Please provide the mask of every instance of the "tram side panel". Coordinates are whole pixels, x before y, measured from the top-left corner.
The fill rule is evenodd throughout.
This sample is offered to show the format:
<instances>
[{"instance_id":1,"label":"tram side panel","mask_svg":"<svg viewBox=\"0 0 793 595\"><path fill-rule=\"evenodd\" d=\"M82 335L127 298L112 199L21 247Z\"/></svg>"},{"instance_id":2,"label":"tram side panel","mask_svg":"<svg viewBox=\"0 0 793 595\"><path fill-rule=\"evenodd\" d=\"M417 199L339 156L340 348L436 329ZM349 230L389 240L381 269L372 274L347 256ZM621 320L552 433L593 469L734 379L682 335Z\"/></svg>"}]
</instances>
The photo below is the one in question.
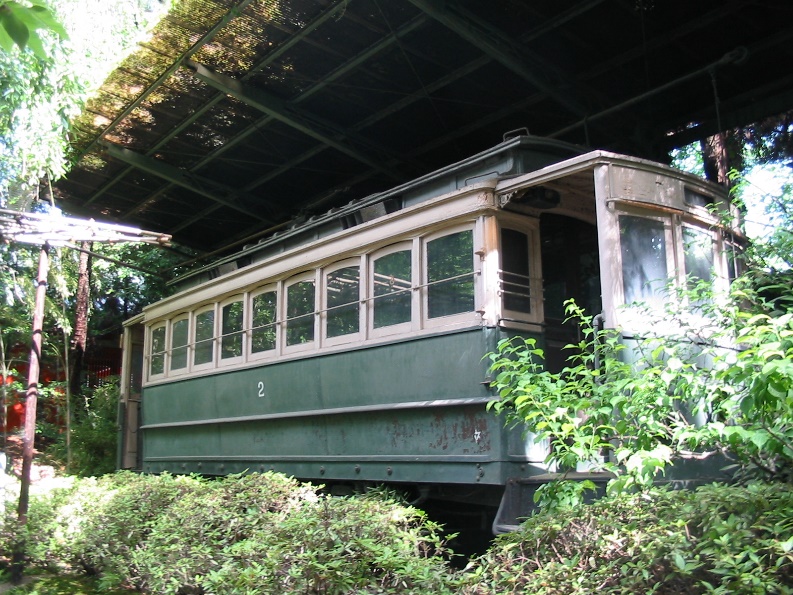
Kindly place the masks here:
<instances>
[{"instance_id":1,"label":"tram side panel","mask_svg":"<svg viewBox=\"0 0 793 595\"><path fill-rule=\"evenodd\" d=\"M494 349L500 335L496 329L479 328L272 364L147 387L144 396L144 471L196 472L214 474L273 469L307 479L499 484L522 471L517 468L528 460L521 432L505 430L502 420L485 409L492 394L486 381L488 361L482 358Z\"/></svg>"}]
</instances>

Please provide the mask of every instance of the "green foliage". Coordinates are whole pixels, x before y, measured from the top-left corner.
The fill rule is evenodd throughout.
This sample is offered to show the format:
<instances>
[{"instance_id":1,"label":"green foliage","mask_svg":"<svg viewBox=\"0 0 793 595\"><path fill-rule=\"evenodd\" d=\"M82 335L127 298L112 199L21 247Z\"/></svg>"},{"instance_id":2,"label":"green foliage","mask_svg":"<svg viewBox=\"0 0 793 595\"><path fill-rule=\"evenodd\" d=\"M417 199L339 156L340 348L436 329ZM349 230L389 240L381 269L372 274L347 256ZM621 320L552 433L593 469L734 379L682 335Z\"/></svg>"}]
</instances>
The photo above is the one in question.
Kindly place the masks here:
<instances>
[{"instance_id":1,"label":"green foliage","mask_svg":"<svg viewBox=\"0 0 793 595\"><path fill-rule=\"evenodd\" d=\"M9 595L130 595L130 591L126 589L109 591L98 587L95 580L89 577L63 576L46 576L37 578L33 583L15 588L9 591Z\"/></svg>"},{"instance_id":2,"label":"green foliage","mask_svg":"<svg viewBox=\"0 0 793 595\"><path fill-rule=\"evenodd\" d=\"M494 383L500 398L489 403L490 408L506 415L508 422L524 425L540 439L547 439L551 447L546 464L561 471L575 470L578 462L618 476L609 485L609 489L623 489L633 485L648 487L671 461L674 452L668 445L682 426L688 423L680 405L682 396L676 379L690 367L673 349L657 348L642 351L644 359L641 363L625 358L626 345L617 331L595 329L592 318L573 302L567 301L567 315L579 322L583 338L577 345L569 345L569 365L557 374L545 370L542 362L543 352L532 338L517 337L500 341L497 352L490 355L491 371L495 373ZM563 489L550 485L539 491L538 500L557 501L549 492ZM569 503L579 501L584 492L578 487L579 498L567 487L563 499Z\"/></svg>"},{"instance_id":3,"label":"green foliage","mask_svg":"<svg viewBox=\"0 0 793 595\"><path fill-rule=\"evenodd\" d=\"M384 492L341 498L324 496L312 487L275 473L230 476L219 479L164 475L146 476L123 472L97 479L74 480L73 484L33 498L27 535L34 572L57 572L64 578L27 588L24 592L52 595L71 582L76 593L84 587L68 578L79 570L94 577L84 593L108 593L125 588L145 593L210 594L435 594L490 595L509 593L563 595L647 593L671 594L793 594L793 491L785 484L752 482L744 487L713 484L694 490L651 490L602 498L591 504L538 513L526 521L517 532L499 537L485 555L471 561L462 573L452 570L439 528L422 513ZM13 508L8 508L0 536L0 554L8 552L17 531Z\"/></svg>"},{"instance_id":4,"label":"green foliage","mask_svg":"<svg viewBox=\"0 0 793 595\"><path fill-rule=\"evenodd\" d=\"M4 0L0 5L0 48L7 52L12 52L14 44L23 50L28 46L38 58L43 59L47 56L38 33L39 30L52 31L62 38L68 37L64 28L57 21L47 5L35 0L28 0L30 5L21 4L12 0Z\"/></svg>"},{"instance_id":5,"label":"green foliage","mask_svg":"<svg viewBox=\"0 0 793 595\"><path fill-rule=\"evenodd\" d=\"M540 595L562 595L652 593L657 595L688 594L793 594L793 491L781 484L751 484L745 488L714 484L691 491L653 491L602 499L592 504L561 511L543 512L527 520L518 532L499 537L487 554L469 565L468 587L460 591L466 595L529 593Z\"/></svg>"},{"instance_id":6,"label":"green foliage","mask_svg":"<svg viewBox=\"0 0 793 595\"><path fill-rule=\"evenodd\" d=\"M57 179L67 171L70 158L70 121L80 113L87 98L160 16L167 7L168 3L145 0L53 0L51 9L40 0L28 1L0 0L0 149L0 206L27 210L40 196L42 178Z\"/></svg>"},{"instance_id":7,"label":"green foliage","mask_svg":"<svg viewBox=\"0 0 793 595\"><path fill-rule=\"evenodd\" d=\"M31 564L50 571L82 571L97 577L101 590L131 587L151 593L275 594L288 593L455 593L457 578L450 572L439 527L418 511L381 492L346 498L325 497L313 487L275 473L230 476L213 480L182 476L144 476L123 472L97 479L75 480L74 486L33 502L28 530ZM0 552L13 543L16 526L10 515L0 536Z\"/></svg>"},{"instance_id":8,"label":"green foliage","mask_svg":"<svg viewBox=\"0 0 793 595\"><path fill-rule=\"evenodd\" d=\"M111 378L101 385L85 391L83 395L72 396L75 402L72 407L73 417L71 424L71 462L67 469L68 457L66 437L59 423L56 435L56 443L47 449L47 455L56 459L67 472L85 477L104 475L115 471L117 463L118 434L119 430L117 422L120 393L118 378Z\"/></svg>"},{"instance_id":9,"label":"green foliage","mask_svg":"<svg viewBox=\"0 0 793 595\"><path fill-rule=\"evenodd\" d=\"M92 264L91 293L96 297L93 302L90 324L92 334L98 335L119 330L123 321L141 312L144 306L166 297L174 290L166 285L166 278L160 275L148 273L118 265L111 261L94 258ZM162 247L146 244L125 244L102 244L94 247L95 252L122 262L134 263L139 268L148 271L168 271L174 276L178 274L177 265L186 257L182 254L166 251Z\"/></svg>"},{"instance_id":10,"label":"green foliage","mask_svg":"<svg viewBox=\"0 0 793 595\"><path fill-rule=\"evenodd\" d=\"M780 316L740 313L735 335L740 350L717 359L712 373L716 386L708 396L707 406L712 413L709 423L683 433L680 438L698 445L719 445L729 450L747 468L768 478L793 481L793 311Z\"/></svg>"},{"instance_id":11,"label":"green foliage","mask_svg":"<svg viewBox=\"0 0 793 595\"><path fill-rule=\"evenodd\" d=\"M747 248L745 256L752 275L760 274L760 278L790 270L793 266L793 185L789 182L781 184L778 195L770 194L753 197L763 205L756 215L763 218L762 226L769 231L754 240ZM731 191L732 200L744 212L748 212L747 196L757 194L751 186L748 179L738 171L732 170L729 175L734 185ZM765 171L772 171L783 179L789 180L793 162L786 165L777 164L773 167L767 166Z\"/></svg>"},{"instance_id":12,"label":"green foliage","mask_svg":"<svg viewBox=\"0 0 793 595\"><path fill-rule=\"evenodd\" d=\"M617 491L632 487L648 488L680 456L692 456L691 451L717 451L734 458L744 471L770 479L792 480L793 463L793 311L782 314L766 302L743 282L734 286L733 301L721 304L704 284L674 296L661 314L645 308L641 313L649 328L663 331L628 341L615 329L598 330L578 306L568 301L567 313L581 325L583 341L570 347L569 365L557 374L544 370L541 360L543 354L533 339L514 338L502 341L490 361L499 398L489 406L550 443L551 451L546 462L564 473L582 463L615 474L607 489ZM579 501L584 488L560 488L550 485L538 491L537 500L544 504ZM766 303L767 314L743 310L739 305L747 302Z\"/></svg>"}]
</instances>

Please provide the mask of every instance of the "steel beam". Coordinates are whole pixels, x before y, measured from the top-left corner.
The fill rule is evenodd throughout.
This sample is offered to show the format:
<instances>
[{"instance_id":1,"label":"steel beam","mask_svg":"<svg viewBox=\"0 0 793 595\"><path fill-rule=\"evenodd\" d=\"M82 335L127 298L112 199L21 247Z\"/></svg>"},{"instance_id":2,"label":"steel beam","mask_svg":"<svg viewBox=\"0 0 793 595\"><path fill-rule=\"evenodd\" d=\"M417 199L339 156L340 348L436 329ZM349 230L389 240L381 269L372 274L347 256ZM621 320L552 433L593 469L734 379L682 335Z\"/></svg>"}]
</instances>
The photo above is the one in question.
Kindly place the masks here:
<instances>
[{"instance_id":1,"label":"steel beam","mask_svg":"<svg viewBox=\"0 0 793 595\"><path fill-rule=\"evenodd\" d=\"M414 19L363 51L318 81L292 101L296 104L302 102L337 79L360 67L364 62L405 36L427 23L427 17L423 15ZM274 61L326 21L334 17L345 6L345 2L337 2L305 27L281 44L240 79L244 81ZM269 123L273 118L266 114L264 117L223 145L203 158L192 167L190 171L196 171L221 154L237 145L255 131ZM179 125L147 152L148 155L158 150L210 109L226 97L225 93L221 92ZM221 205L214 205L187 219L171 230L174 234L208 215ZM249 192L265 181L284 173L288 168L281 166L269 174L243 188L241 192ZM323 143L290 163L290 167L303 161L327 148ZM106 185L104 189L108 188L116 183L134 168L130 167L125 169ZM137 213L144 205L142 204L126 212L123 217L128 217ZM167 186L151 195L150 200L167 191Z\"/></svg>"},{"instance_id":2,"label":"steel beam","mask_svg":"<svg viewBox=\"0 0 793 595\"><path fill-rule=\"evenodd\" d=\"M382 154L385 152L383 148L363 139L353 139L353 133L295 106L263 90L246 84L241 81L213 71L201 64L189 60L185 66L191 70L197 78L209 85L232 96L246 104L299 131L395 179L401 178L381 163L370 158L368 154L347 144L344 140L350 138L374 152Z\"/></svg>"},{"instance_id":3,"label":"steel beam","mask_svg":"<svg viewBox=\"0 0 793 595\"><path fill-rule=\"evenodd\" d=\"M202 177L190 172L170 165L164 162L141 154L103 140L99 145L113 158L212 200L262 222L272 224L274 220L270 219L237 204L234 200L242 195L232 188ZM250 200L261 202L260 200L250 196Z\"/></svg>"},{"instance_id":4,"label":"steel beam","mask_svg":"<svg viewBox=\"0 0 793 595\"><path fill-rule=\"evenodd\" d=\"M449 6L444 0L408 0L415 6L448 28L498 62L577 115L583 117L588 113L587 108L572 96L577 90L577 86L571 78L533 54L519 42L510 38L503 32L466 13L462 9Z\"/></svg>"}]
</instances>

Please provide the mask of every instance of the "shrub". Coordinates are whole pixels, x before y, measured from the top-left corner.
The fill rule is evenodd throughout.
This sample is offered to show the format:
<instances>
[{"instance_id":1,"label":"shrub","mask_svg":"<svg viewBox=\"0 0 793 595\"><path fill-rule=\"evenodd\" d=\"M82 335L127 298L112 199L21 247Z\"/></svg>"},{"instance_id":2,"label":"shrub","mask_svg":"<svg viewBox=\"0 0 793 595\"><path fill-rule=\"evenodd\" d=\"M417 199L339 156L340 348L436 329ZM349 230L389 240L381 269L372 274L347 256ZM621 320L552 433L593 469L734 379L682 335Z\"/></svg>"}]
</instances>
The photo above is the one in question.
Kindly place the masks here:
<instances>
[{"instance_id":1,"label":"shrub","mask_svg":"<svg viewBox=\"0 0 793 595\"><path fill-rule=\"evenodd\" d=\"M83 477L98 476L115 471L117 460L118 428L119 378L112 378L102 385L91 389L85 397L81 396L74 397L73 415L70 441L71 457L67 451L66 436L59 426L54 433L55 443L47 449L47 454L55 459L61 466L66 467L70 457L72 459L66 471Z\"/></svg>"},{"instance_id":2,"label":"shrub","mask_svg":"<svg viewBox=\"0 0 793 595\"><path fill-rule=\"evenodd\" d=\"M383 493L341 498L320 495L318 488L275 473L240 475L217 479L170 475L148 476L122 472L97 479L76 480L74 487L32 500L28 529L30 536L28 554L32 566L51 571L78 571L97 577L101 589L133 588L150 593L204 594L283 593L453 593L454 574L449 571L441 530L422 513ZM4 542L12 544L16 524L10 515L3 527Z\"/></svg>"},{"instance_id":3,"label":"shrub","mask_svg":"<svg viewBox=\"0 0 793 595\"><path fill-rule=\"evenodd\" d=\"M287 516L269 532L259 530L230 549L230 555L219 569L207 575L205 584L207 591L218 595L248 593L264 594L303 593L341 594L364 593L455 593L453 576L443 556L445 551L438 526L428 520L424 513L379 494L374 496L338 497L323 497L315 501L305 501L300 508Z\"/></svg>"},{"instance_id":4,"label":"shrub","mask_svg":"<svg viewBox=\"0 0 793 595\"><path fill-rule=\"evenodd\" d=\"M461 591L466 595L482 595L496 593L532 593L538 595L561 595L651 593L658 595L687 594L793 594L793 491L785 484L750 484L747 488L712 484L693 491L646 491L639 494L623 494L561 511L539 513L527 520L518 532L499 537L487 554L471 564L468 586Z\"/></svg>"},{"instance_id":5,"label":"shrub","mask_svg":"<svg viewBox=\"0 0 793 595\"><path fill-rule=\"evenodd\" d=\"M254 557L265 555L272 542L270 535L288 514L297 511L303 502L317 500L315 488L275 473L236 475L214 480L192 479L191 489L183 494L147 524L147 534L140 539L136 548L129 555L130 575L134 574L136 586L157 593L173 592L202 593L205 576L225 563L234 547L239 543L259 536L256 549L251 551Z\"/></svg>"}]
</instances>

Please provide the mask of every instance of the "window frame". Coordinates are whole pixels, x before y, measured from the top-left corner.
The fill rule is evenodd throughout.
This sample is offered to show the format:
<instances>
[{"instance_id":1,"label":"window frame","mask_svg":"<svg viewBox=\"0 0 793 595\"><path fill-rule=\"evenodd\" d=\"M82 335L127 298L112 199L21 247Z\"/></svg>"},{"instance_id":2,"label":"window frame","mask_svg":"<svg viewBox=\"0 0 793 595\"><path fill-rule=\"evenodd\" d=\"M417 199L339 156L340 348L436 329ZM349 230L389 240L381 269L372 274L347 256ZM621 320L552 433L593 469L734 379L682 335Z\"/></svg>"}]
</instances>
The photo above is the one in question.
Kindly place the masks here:
<instances>
[{"instance_id":1,"label":"window frame","mask_svg":"<svg viewBox=\"0 0 793 595\"><path fill-rule=\"evenodd\" d=\"M615 252L618 274L618 282L614 284L614 304L618 307L624 307L633 302L626 302L621 230L620 217L627 216L660 222L663 226L665 247L666 283L673 282L676 286L679 282L678 249L679 234L675 231L676 224L675 217L669 214L659 214L657 210L643 209L639 206L627 205L620 205L615 211L614 223L619 244ZM662 308L665 298L661 295L657 295L654 301L644 300L648 306L654 309Z\"/></svg>"},{"instance_id":2,"label":"window frame","mask_svg":"<svg viewBox=\"0 0 793 595\"><path fill-rule=\"evenodd\" d=\"M711 273L710 282L715 289L720 278L724 277L724 271L719 260L719 237L715 230L710 226L704 225L697 222L684 219L680 223L680 247L679 245L681 268L680 266L681 286L685 286L685 279L689 273L686 269L686 253L685 230L688 229L709 237L711 250Z\"/></svg>"},{"instance_id":3,"label":"window frame","mask_svg":"<svg viewBox=\"0 0 793 595\"><path fill-rule=\"evenodd\" d=\"M247 293L239 293L228 297L221 301L217 302L216 317L217 317L216 324L216 358L218 367L224 367L244 362L246 354L246 328L247 312L248 308L247 303ZM242 312L240 328L231 332L226 335L223 334L223 309L235 303L240 303L242 307ZM226 336L230 336L238 335L240 338L240 355L228 357L223 357L223 341Z\"/></svg>"},{"instance_id":4,"label":"window frame","mask_svg":"<svg viewBox=\"0 0 793 595\"><path fill-rule=\"evenodd\" d=\"M533 218L523 217L519 220L514 217L501 217L497 219L498 229L498 269L496 273L499 310L499 324L503 318L506 325L520 325L524 323L538 323L544 320L543 293L543 287L541 265L541 242L539 232L539 221ZM529 297L531 310L529 313L508 309L503 294L503 278L502 274L504 261L503 234L504 228L526 235L528 244L529 284Z\"/></svg>"},{"instance_id":5,"label":"window frame","mask_svg":"<svg viewBox=\"0 0 793 595\"><path fill-rule=\"evenodd\" d=\"M364 295L365 279L364 259L359 256L334 262L320 271L322 279L319 316L320 320L320 334L322 347L361 341L365 338L366 302ZM328 303L328 276L342 269L358 267L358 297L356 301L343 304L339 307L356 303L358 307L358 328L357 332L332 337L328 337L328 314L329 310Z\"/></svg>"},{"instance_id":6,"label":"window frame","mask_svg":"<svg viewBox=\"0 0 793 595\"><path fill-rule=\"evenodd\" d=\"M283 296L281 308L282 316L280 317L282 329L282 337L280 353L285 354L291 354L306 351L312 351L318 349L320 344L319 312L317 307L318 295L321 286L318 279L320 269L315 269L294 275L283 281L281 285L282 289L280 294ZM289 288L299 283L313 280L314 286L314 302L313 311L310 313L313 317L313 335L311 341L290 345L288 343L288 327L290 319L288 317L288 296ZM308 314L295 317L295 319L308 315Z\"/></svg>"},{"instance_id":7,"label":"window frame","mask_svg":"<svg viewBox=\"0 0 793 595\"><path fill-rule=\"evenodd\" d=\"M211 369L216 367L218 359L218 314L217 303L213 302L199 307L192 311L192 315L193 321L191 327L191 344L193 348L193 357L191 360L191 371L199 371ZM197 335L198 325L197 323L199 316L209 311L213 312L213 335L211 339L201 340L210 344L212 352L212 356L209 362L198 364L195 361L195 356L198 351L198 342Z\"/></svg>"},{"instance_id":8,"label":"window frame","mask_svg":"<svg viewBox=\"0 0 793 595\"><path fill-rule=\"evenodd\" d=\"M468 323L478 323L478 305L481 300L481 280L482 276L481 259L477 247L481 245L481 237L480 227L475 220L445 227L420 238L420 281L419 289L421 304L421 326L425 329L435 328ZM429 275L428 246L433 241L469 230L472 234L471 272L473 287L473 305L472 310L429 318Z\"/></svg>"},{"instance_id":9,"label":"window frame","mask_svg":"<svg viewBox=\"0 0 793 595\"><path fill-rule=\"evenodd\" d=\"M191 339L192 317L190 312L185 312L172 317L168 322L168 359L167 376L172 377L186 374L191 371L191 360L192 350ZM174 326L179 322L184 320L187 321L187 326L186 343L182 346L185 347L186 358L185 367L176 369L173 368L173 353L176 348L173 343L173 336Z\"/></svg>"},{"instance_id":10,"label":"window frame","mask_svg":"<svg viewBox=\"0 0 793 595\"><path fill-rule=\"evenodd\" d=\"M419 310L417 285L418 273L416 265L416 242L411 238L376 250L368 255L368 291L366 296L367 310L367 319L366 324L370 338L376 338L398 334L406 334L415 329L417 321L417 314ZM373 295L376 284L375 277L375 264L377 260L388 255L408 251L411 265L411 275L409 292L410 310L410 316L406 322L375 328L374 319L377 298Z\"/></svg>"},{"instance_id":11,"label":"window frame","mask_svg":"<svg viewBox=\"0 0 793 595\"><path fill-rule=\"evenodd\" d=\"M253 360L266 359L274 357L279 354L279 347L281 340L281 326L282 320L280 307L282 300L283 302L280 283L272 283L258 287L248 292L248 296L247 300L248 306L248 314L245 320L245 332L247 335L247 358L249 361ZM253 351L253 335L255 330L253 322L254 312L253 302L256 298L267 293L275 293L275 304L274 321L268 326L272 326L275 334L274 343L273 348L256 352Z\"/></svg>"},{"instance_id":12,"label":"window frame","mask_svg":"<svg viewBox=\"0 0 793 595\"><path fill-rule=\"evenodd\" d=\"M147 363L147 380L157 380L167 377L169 358L169 353L168 349L169 343L169 320L162 320L154 323L148 326L146 355ZM163 329L163 347L162 351L154 352L154 333L159 329ZM161 373L152 373L152 363L155 356L162 356L163 360L162 369Z\"/></svg>"}]
</instances>

